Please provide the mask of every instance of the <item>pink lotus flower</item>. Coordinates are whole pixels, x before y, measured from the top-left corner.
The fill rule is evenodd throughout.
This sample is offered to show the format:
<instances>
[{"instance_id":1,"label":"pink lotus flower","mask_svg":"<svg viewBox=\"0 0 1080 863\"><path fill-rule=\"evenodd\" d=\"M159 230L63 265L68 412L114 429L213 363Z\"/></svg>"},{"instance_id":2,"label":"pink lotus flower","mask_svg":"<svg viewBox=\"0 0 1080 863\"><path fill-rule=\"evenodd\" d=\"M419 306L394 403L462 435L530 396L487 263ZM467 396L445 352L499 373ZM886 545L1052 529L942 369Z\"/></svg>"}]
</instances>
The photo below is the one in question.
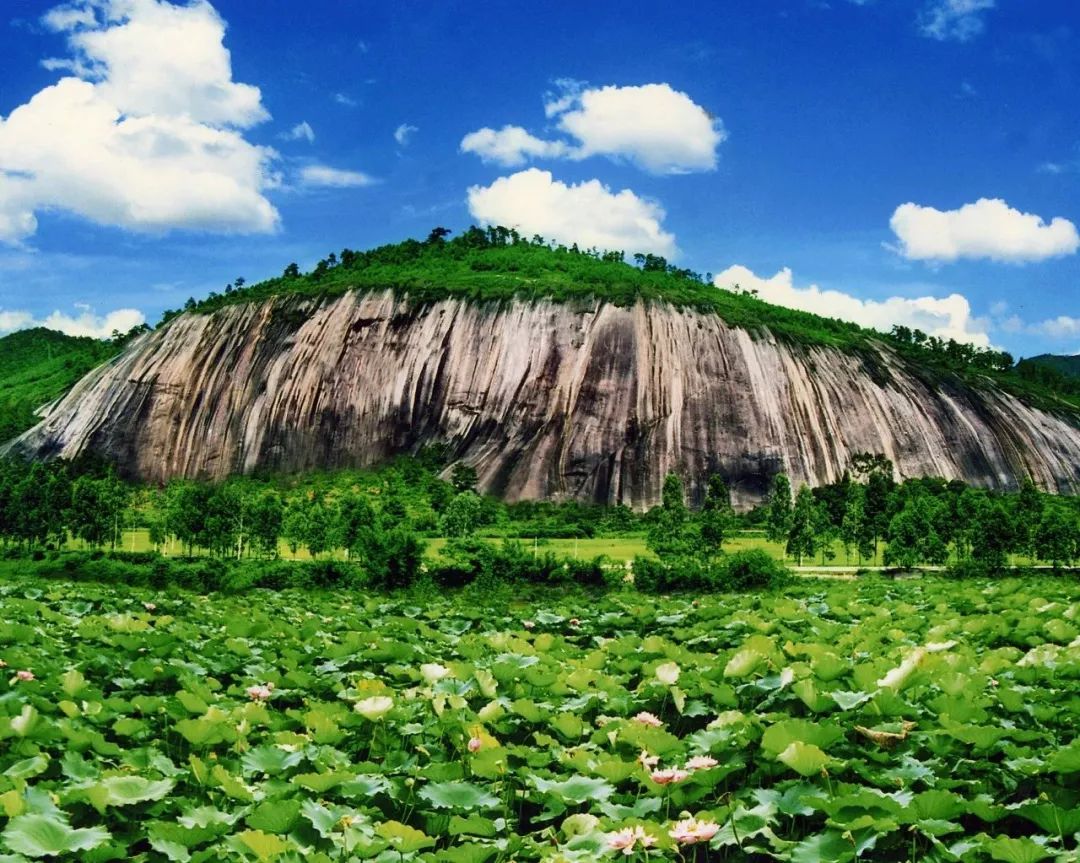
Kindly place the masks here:
<instances>
[{"instance_id":1,"label":"pink lotus flower","mask_svg":"<svg viewBox=\"0 0 1080 863\"><path fill-rule=\"evenodd\" d=\"M577 618L571 618L569 621L569 625L572 627L580 627L580 620Z\"/></svg>"},{"instance_id":2,"label":"pink lotus flower","mask_svg":"<svg viewBox=\"0 0 1080 863\"><path fill-rule=\"evenodd\" d=\"M646 769L651 771L659 762L659 756L652 756L648 754L648 752L643 750L636 760Z\"/></svg>"},{"instance_id":3,"label":"pink lotus flower","mask_svg":"<svg viewBox=\"0 0 1080 863\"><path fill-rule=\"evenodd\" d=\"M0 668L6 668L7 664L5 660L0 659Z\"/></svg>"},{"instance_id":4,"label":"pink lotus flower","mask_svg":"<svg viewBox=\"0 0 1080 863\"><path fill-rule=\"evenodd\" d=\"M467 746L469 752L472 753L479 751L482 745L482 741L480 737L473 737L469 739Z\"/></svg>"},{"instance_id":5,"label":"pink lotus flower","mask_svg":"<svg viewBox=\"0 0 1080 863\"><path fill-rule=\"evenodd\" d=\"M655 844L656 839L645 831L640 825L632 828L628 827L608 835L608 847L613 850L621 850L624 855L628 856L633 853L635 845L639 844L645 849Z\"/></svg>"},{"instance_id":6,"label":"pink lotus flower","mask_svg":"<svg viewBox=\"0 0 1080 863\"><path fill-rule=\"evenodd\" d=\"M686 780L690 775L689 771L673 768L658 770L652 772L650 777L653 782L659 785L675 784Z\"/></svg>"},{"instance_id":7,"label":"pink lotus flower","mask_svg":"<svg viewBox=\"0 0 1080 863\"><path fill-rule=\"evenodd\" d=\"M525 620L521 623L526 630L531 630L535 628L535 622L531 620Z\"/></svg>"},{"instance_id":8,"label":"pink lotus flower","mask_svg":"<svg viewBox=\"0 0 1080 863\"><path fill-rule=\"evenodd\" d=\"M32 681L36 678L31 670L19 670L16 674L17 680L25 682Z\"/></svg>"},{"instance_id":9,"label":"pink lotus flower","mask_svg":"<svg viewBox=\"0 0 1080 863\"><path fill-rule=\"evenodd\" d=\"M684 845L694 844L700 842L707 842L715 836L719 829L719 825L714 822L706 821L699 821L693 818L689 818L680 821L675 824L674 828L669 831L669 835L678 843Z\"/></svg>"},{"instance_id":10,"label":"pink lotus flower","mask_svg":"<svg viewBox=\"0 0 1080 863\"><path fill-rule=\"evenodd\" d=\"M634 720L640 723L648 726L657 728L662 727L663 723L659 718L650 712L642 711L633 717Z\"/></svg>"},{"instance_id":11,"label":"pink lotus flower","mask_svg":"<svg viewBox=\"0 0 1080 863\"><path fill-rule=\"evenodd\" d=\"M150 612L154 612L157 607L155 603L151 602L142 602L143 606L146 611Z\"/></svg>"},{"instance_id":12,"label":"pink lotus flower","mask_svg":"<svg viewBox=\"0 0 1080 863\"><path fill-rule=\"evenodd\" d=\"M686 764L686 769L691 771L703 769L708 769L718 765L718 761L710 756L706 755L698 755L689 759Z\"/></svg>"},{"instance_id":13,"label":"pink lotus flower","mask_svg":"<svg viewBox=\"0 0 1080 863\"><path fill-rule=\"evenodd\" d=\"M254 685L250 686L246 689L246 693L252 701L261 702L268 700L272 696L273 690L273 683L266 685Z\"/></svg>"},{"instance_id":14,"label":"pink lotus flower","mask_svg":"<svg viewBox=\"0 0 1080 863\"><path fill-rule=\"evenodd\" d=\"M631 855L636 841L633 828L625 828L612 834L608 838L608 846L613 850L621 850L626 855Z\"/></svg>"}]
</instances>

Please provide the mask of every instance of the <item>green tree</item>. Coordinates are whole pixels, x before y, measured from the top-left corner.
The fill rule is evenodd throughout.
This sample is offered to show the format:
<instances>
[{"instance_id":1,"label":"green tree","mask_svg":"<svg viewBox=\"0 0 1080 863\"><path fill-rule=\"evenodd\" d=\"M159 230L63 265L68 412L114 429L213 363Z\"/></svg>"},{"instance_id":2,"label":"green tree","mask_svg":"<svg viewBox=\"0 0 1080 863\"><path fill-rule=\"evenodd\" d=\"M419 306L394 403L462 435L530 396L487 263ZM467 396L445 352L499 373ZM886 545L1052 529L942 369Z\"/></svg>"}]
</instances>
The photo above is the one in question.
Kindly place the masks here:
<instances>
[{"instance_id":1,"label":"green tree","mask_svg":"<svg viewBox=\"0 0 1080 863\"><path fill-rule=\"evenodd\" d=\"M1015 533L1015 542L1018 550L1032 558L1036 557L1036 531L1041 521L1044 505L1043 498L1030 476L1024 479L1018 493L1013 500L1012 510Z\"/></svg>"},{"instance_id":2,"label":"green tree","mask_svg":"<svg viewBox=\"0 0 1080 863\"><path fill-rule=\"evenodd\" d=\"M364 532L372 527L375 522L375 512L366 498L354 493L350 493L341 499L338 509L338 520L336 532L336 543L347 552L350 557L356 552L360 545Z\"/></svg>"},{"instance_id":3,"label":"green tree","mask_svg":"<svg viewBox=\"0 0 1080 863\"><path fill-rule=\"evenodd\" d=\"M206 497L202 543L216 557L241 556L246 538L245 505L241 491L235 484L230 483L210 488Z\"/></svg>"},{"instance_id":4,"label":"green tree","mask_svg":"<svg viewBox=\"0 0 1080 863\"><path fill-rule=\"evenodd\" d=\"M662 504L649 514L654 518L647 534L647 545L660 559L670 559L691 554L696 544L689 535L689 511L685 503L682 483L677 474L669 473L665 478L662 488Z\"/></svg>"},{"instance_id":5,"label":"green tree","mask_svg":"<svg viewBox=\"0 0 1080 863\"><path fill-rule=\"evenodd\" d=\"M165 520L166 530L179 541L186 550L187 555L191 556L195 547L206 545L206 519L209 490L205 485L184 480L174 480L167 485L165 493Z\"/></svg>"},{"instance_id":6,"label":"green tree","mask_svg":"<svg viewBox=\"0 0 1080 863\"><path fill-rule=\"evenodd\" d=\"M765 527L767 538L774 542L786 542L792 526L792 502L790 481L786 474L780 473L775 476L766 505Z\"/></svg>"},{"instance_id":7,"label":"green tree","mask_svg":"<svg viewBox=\"0 0 1080 863\"><path fill-rule=\"evenodd\" d=\"M472 535L479 525L481 516L481 500L474 492L466 490L456 495L446 507L440 520L440 527L443 534L448 537L459 538Z\"/></svg>"},{"instance_id":8,"label":"green tree","mask_svg":"<svg viewBox=\"0 0 1080 863\"><path fill-rule=\"evenodd\" d=\"M1056 569L1062 566L1070 564L1080 555L1080 520L1075 512L1070 512L1063 506L1059 505L1045 508L1034 532L1035 555L1041 560L1048 562Z\"/></svg>"},{"instance_id":9,"label":"green tree","mask_svg":"<svg viewBox=\"0 0 1080 863\"><path fill-rule=\"evenodd\" d=\"M800 566L804 556L812 558L818 547L817 527L819 518L813 495L809 487L804 484L800 488L795 500L794 508L792 509L786 541L786 554L797 559Z\"/></svg>"},{"instance_id":10,"label":"green tree","mask_svg":"<svg viewBox=\"0 0 1080 863\"><path fill-rule=\"evenodd\" d=\"M857 562L861 564L864 549L859 540L863 536L865 527L864 490L862 486L854 485L850 491L845 502L844 512L842 518L839 533L840 538L845 550L845 563L849 560L852 548L856 550Z\"/></svg>"},{"instance_id":11,"label":"green tree","mask_svg":"<svg viewBox=\"0 0 1080 863\"><path fill-rule=\"evenodd\" d=\"M834 544L840 535L840 528L833 520L830 508L836 502L835 498L815 498L813 528L818 550L821 556L820 564L824 566L835 558Z\"/></svg>"},{"instance_id":12,"label":"green tree","mask_svg":"<svg viewBox=\"0 0 1080 863\"><path fill-rule=\"evenodd\" d=\"M895 484L890 475L883 472L875 472L870 474L865 487L864 498L864 531L866 535L862 539L862 546L873 550L874 560L877 561L877 551L879 540L887 534L891 516L891 505Z\"/></svg>"},{"instance_id":13,"label":"green tree","mask_svg":"<svg viewBox=\"0 0 1080 863\"><path fill-rule=\"evenodd\" d=\"M99 548L107 542L112 534L112 521L102 497L102 483L85 474L76 479L72 485L72 498L68 524L73 535L94 548Z\"/></svg>"},{"instance_id":14,"label":"green tree","mask_svg":"<svg viewBox=\"0 0 1080 863\"><path fill-rule=\"evenodd\" d=\"M284 512L282 534L294 556L300 546L306 547L311 556L317 559L319 555L330 549L339 531L337 514L324 501L322 495L309 491L293 497L289 500Z\"/></svg>"},{"instance_id":15,"label":"green tree","mask_svg":"<svg viewBox=\"0 0 1080 863\"><path fill-rule=\"evenodd\" d=\"M463 462L459 462L453 466L451 473L451 483L456 493L475 492L478 480L476 468Z\"/></svg>"},{"instance_id":16,"label":"green tree","mask_svg":"<svg viewBox=\"0 0 1080 863\"><path fill-rule=\"evenodd\" d=\"M722 551L722 546L734 520L734 513L731 503L729 490L721 475L714 474L709 477L704 501L699 515L700 531L703 552L703 556L710 557L717 555Z\"/></svg>"},{"instance_id":17,"label":"green tree","mask_svg":"<svg viewBox=\"0 0 1080 863\"><path fill-rule=\"evenodd\" d=\"M280 495L272 489L266 489L248 498L247 505L247 518L251 546L259 556L278 557L278 542L283 532L284 508Z\"/></svg>"},{"instance_id":18,"label":"green tree","mask_svg":"<svg viewBox=\"0 0 1080 863\"><path fill-rule=\"evenodd\" d=\"M1008 553L1016 548L1016 531L1012 517L999 500L989 502L979 510L972 535L971 556L973 560L990 570L1000 570L1008 564Z\"/></svg>"},{"instance_id":19,"label":"green tree","mask_svg":"<svg viewBox=\"0 0 1080 863\"><path fill-rule=\"evenodd\" d=\"M903 507L890 521L887 533L887 542L884 559L886 565L912 568L920 563L933 564L944 564L948 558L948 547L935 529L941 504L931 496L924 494L914 494L908 498Z\"/></svg>"}]
</instances>

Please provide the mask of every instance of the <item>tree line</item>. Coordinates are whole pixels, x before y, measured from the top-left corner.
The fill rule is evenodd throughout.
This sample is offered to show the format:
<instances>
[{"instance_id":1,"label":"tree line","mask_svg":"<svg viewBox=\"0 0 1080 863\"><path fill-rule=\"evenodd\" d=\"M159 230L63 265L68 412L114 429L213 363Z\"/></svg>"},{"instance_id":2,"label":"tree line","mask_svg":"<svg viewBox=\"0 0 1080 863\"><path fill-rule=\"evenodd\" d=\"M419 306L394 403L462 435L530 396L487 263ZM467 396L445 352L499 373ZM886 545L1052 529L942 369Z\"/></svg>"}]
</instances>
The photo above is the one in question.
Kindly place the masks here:
<instances>
[{"instance_id":1,"label":"tree line","mask_svg":"<svg viewBox=\"0 0 1080 863\"><path fill-rule=\"evenodd\" d=\"M838 482L794 491L786 474L776 475L766 502L748 513L736 514L722 475L710 476L698 508L689 506L679 475L665 477L660 504L641 514L626 507L532 501L509 504L477 493L476 470L460 462L447 468L445 452L398 459L378 470L271 479L236 478L219 483L175 479L162 487L137 486L123 481L111 466L92 460L36 462L0 460L0 543L18 553L64 548L72 539L89 549L121 550L126 529L144 528L155 551L188 557L257 561L277 558L283 545L295 556L302 549L314 559L344 558L388 585L408 584L422 565L426 537L447 538L444 555L472 572L490 568L490 543L477 537L531 538L642 535L665 572L658 574L652 559L634 565L668 586L705 576L688 575L732 566L728 548L734 535L759 532L782 546L791 562L848 563L909 567L947 564L985 571L1003 568L1015 554L1060 568L1080 559L1080 507L1076 498L1043 494L1028 480L1014 493L994 493L931 477L895 482L892 464L882 455L858 454ZM761 556L742 556L736 561L771 580L776 572Z\"/></svg>"},{"instance_id":2,"label":"tree line","mask_svg":"<svg viewBox=\"0 0 1080 863\"><path fill-rule=\"evenodd\" d=\"M812 489L803 484L793 498L790 480L783 474L777 475L761 515L768 538L784 543L786 554L800 563L819 554L823 564L834 558L837 543L842 546L846 558L904 568L951 564L986 571L1001 570L1014 554L1057 567L1073 564L1080 556L1080 509L1076 498L1043 494L1027 478L1016 493L991 492L940 478L918 478L896 483L890 461L882 455L858 455L839 481Z\"/></svg>"}]
</instances>

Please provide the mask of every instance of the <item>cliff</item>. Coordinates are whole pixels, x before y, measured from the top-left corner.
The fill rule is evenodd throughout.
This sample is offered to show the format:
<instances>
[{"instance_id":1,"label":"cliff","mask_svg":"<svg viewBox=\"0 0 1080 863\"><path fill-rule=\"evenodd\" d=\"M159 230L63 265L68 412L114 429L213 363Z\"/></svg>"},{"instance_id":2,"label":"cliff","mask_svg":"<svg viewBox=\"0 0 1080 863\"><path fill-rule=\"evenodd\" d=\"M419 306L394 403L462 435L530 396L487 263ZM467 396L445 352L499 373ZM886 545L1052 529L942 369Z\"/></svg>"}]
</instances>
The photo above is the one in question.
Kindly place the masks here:
<instances>
[{"instance_id":1,"label":"cliff","mask_svg":"<svg viewBox=\"0 0 1080 863\"><path fill-rule=\"evenodd\" d=\"M836 480L856 451L884 452L903 476L936 475L994 488L1013 488L1028 473L1044 489L1066 492L1080 491L1080 420L1035 409L999 389L975 388L925 372L877 341L858 352L793 344L730 326L717 316L654 302L621 307L601 301L566 303L512 300L484 305L451 299L414 305L387 292L347 293L325 299L285 296L226 306L210 314L184 314L132 343L123 354L91 373L9 448L34 457L73 456L90 450L112 458L132 475L155 482L178 476L223 477L234 472L363 466L434 443L447 442L455 456L476 467L482 489L511 499L551 497L645 506L657 502L664 474L677 469L696 491L709 470L725 475L738 505L759 501L773 473L786 470L796 486Z\"/></svg>"}]
</instances>

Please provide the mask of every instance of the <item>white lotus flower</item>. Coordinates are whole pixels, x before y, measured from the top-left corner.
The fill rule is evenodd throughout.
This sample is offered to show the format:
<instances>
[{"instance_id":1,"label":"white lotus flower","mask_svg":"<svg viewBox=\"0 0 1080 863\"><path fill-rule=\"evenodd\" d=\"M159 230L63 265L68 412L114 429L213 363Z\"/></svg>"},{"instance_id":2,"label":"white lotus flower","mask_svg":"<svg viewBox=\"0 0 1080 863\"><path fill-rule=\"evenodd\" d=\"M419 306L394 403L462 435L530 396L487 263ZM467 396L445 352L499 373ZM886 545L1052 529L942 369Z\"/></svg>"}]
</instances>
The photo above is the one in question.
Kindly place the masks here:
<instances>
[{"instance_id":1,"label":"white lotus flower","mask_svg":"<svg viewBox=\"0 0 1080 863\"><path fill-rule=\"evenodd\" d=\"M373 696L354 703L354 711L369 720L375 721L386 715L394 706L393 699L387 696Z\"/></svg>"},{"instance_id":2,"label":"white lotus flower","mask_svg":"<svg viewBox=\"0 0 1080 863\"><path fill-rule=\"evenodd\" d=\"M451 671L445 666L438 663L425 663L420 666L420 670L423 677L426 682L431 685L451 675Z\"/></svg>"},{"instance_id":3,"label":"white lotus flower","mask_svg":"<svg viewBox=\"0 0 1080 863\"><path fill-rule=\"evenodd\" d=\"M675 685L679 678L680 674L680 669L677 663L673 662L669 662L658 666L655 670L655 674L658 680L662 683L669 686Z\"/></svg>"}]
</instances>

